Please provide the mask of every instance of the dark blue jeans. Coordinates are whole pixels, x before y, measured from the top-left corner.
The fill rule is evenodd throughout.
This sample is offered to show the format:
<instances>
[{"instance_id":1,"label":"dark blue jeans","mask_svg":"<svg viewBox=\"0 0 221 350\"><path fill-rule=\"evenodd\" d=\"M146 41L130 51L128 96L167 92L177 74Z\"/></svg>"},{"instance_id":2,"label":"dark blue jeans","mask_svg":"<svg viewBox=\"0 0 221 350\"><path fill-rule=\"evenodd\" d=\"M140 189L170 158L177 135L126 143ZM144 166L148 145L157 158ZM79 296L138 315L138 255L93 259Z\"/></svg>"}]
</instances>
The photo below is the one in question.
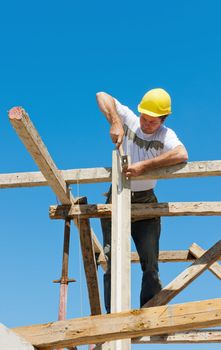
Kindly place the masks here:
<instances>
[{"instance_id":1,"label":"dark blue jeans","mask_svg":"<svg viewBox=\"0 0 221 350\"><path fill-rule=\"evenodd\" d=\"M160 218L153 218L144 220L134 221L131 224L131 232L140 260L141 267L143 272L140 296L140 305L141 307L156 294L162 289L161 283L159 277L158 261L159 249L160 227ZM110 304L111 282L111 219L101 219L101 223L103 235L103 242L104 252L107 263L107 269L104 275L104 296L105 306L107 313L110 313ZM158 201L152 189L147 191L132 192L131 197L131 203L153 203ZM110 189L106 203L111 203L111 191Z\"/></svg>"}]
</instances>

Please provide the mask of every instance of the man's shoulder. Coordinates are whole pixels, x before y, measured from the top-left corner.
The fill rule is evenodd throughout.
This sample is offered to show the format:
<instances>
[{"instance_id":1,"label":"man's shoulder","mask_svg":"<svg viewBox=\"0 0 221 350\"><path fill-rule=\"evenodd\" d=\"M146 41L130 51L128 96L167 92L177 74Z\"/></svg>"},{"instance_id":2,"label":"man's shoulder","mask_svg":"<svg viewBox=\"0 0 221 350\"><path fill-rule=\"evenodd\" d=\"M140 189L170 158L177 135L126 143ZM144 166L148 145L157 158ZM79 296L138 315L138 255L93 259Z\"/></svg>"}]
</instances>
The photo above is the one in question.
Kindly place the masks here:
<instances>
[{"instance_id":1,"label":"man's shoulder","mask_svg":"<svg viewBox=\"0 0 221 350\"><path fill-rule=\"evenodd\" d=\"M173 137L175 134L176 136L176 134L173 129L170 128L165 125L161 125L161 126L157 131L158 136L161 138L169 137Z\"/></svg>"},{"instance_id":2,"label":"man's shoulder","mask_svg":"<svg viewBox=\"0 0 221 350\"><path fill-rule=\"evenodd\" d=\"M126 122L127 124L131 122L138 122L139 120L138 116L131 110L128 106L124 105L115 98L114 99L117 112L121 119L123 119L123 122Z\"/></svg>"}]
</instances>

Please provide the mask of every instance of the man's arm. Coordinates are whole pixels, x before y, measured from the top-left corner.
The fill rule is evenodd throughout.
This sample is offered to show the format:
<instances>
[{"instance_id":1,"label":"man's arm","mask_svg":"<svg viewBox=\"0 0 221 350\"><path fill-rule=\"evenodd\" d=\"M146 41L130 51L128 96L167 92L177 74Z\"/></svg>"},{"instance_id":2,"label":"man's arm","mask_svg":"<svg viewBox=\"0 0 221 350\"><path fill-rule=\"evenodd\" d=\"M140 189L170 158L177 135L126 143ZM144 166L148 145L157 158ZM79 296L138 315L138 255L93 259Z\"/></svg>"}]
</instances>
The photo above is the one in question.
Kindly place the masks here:
<instances>
[{"instance_id":1,"label":"man's arm","mask_svg":"<svg viewBox=\"0 0 221 350\"><path fill-rule=\"evenodd\" d=\"M111 126L110 131L110 135L112 140L116 145L119 148L123 141L124 132L122 124L119 116L116 109L115 102L112 96L107 94L108 93L100 92L96 94L96 97L99 108L103 114L104 114Z\"/></svg>"},{"instance_id":2,"label":"man's arm","mask_svg":"<svg viewBox=\"0 0 221 350\"><path fill-rule=\"evenodd\" d=\"M152 159L142 161L135 163L131 165L124 171L128 177L136 176L140 176L141 175L149 170L151 170L163 167L177 164L182 162L186 162L188 159L188 154L184 146L180 145L173 149L163 154Z\"/></svg>"}]
</instances>

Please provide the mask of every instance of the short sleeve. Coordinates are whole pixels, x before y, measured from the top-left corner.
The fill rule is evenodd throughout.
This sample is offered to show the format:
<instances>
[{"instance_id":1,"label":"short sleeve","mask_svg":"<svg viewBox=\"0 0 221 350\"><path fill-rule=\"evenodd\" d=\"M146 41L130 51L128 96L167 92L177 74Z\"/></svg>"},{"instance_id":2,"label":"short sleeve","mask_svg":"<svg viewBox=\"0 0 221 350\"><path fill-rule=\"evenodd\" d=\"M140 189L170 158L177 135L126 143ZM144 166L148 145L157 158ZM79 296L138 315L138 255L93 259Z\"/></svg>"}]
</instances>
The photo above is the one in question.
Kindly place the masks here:
<instances>
[{"instance_id":1,"label":"short sleeve","mask_svg":"<svg viewBox=\"0 0 221 350\"><path fill-rule=\"evenodd\" d=\"M163 144L164 144L163 151L163 152L167 152L167 151L171 150L180 145L183 145L181 141L179 139L176 134L173 130L168 128L166 131L166 132Z\"/></svg>"},{"instance_id":2,"label":"short sleeve","mask_svg":"<svg viewBox=\"0 0 221 350\"><path fill-rule=\"evenodd\" d=\"M133 119L136 120L137 118L137 117L134 113L134 112L130 110L127 106L121 104L118 100L114 98L115 106L116 106L116 110L123 124L128 122L130 119L130 123Z\"/></svg>"}]
</instances>

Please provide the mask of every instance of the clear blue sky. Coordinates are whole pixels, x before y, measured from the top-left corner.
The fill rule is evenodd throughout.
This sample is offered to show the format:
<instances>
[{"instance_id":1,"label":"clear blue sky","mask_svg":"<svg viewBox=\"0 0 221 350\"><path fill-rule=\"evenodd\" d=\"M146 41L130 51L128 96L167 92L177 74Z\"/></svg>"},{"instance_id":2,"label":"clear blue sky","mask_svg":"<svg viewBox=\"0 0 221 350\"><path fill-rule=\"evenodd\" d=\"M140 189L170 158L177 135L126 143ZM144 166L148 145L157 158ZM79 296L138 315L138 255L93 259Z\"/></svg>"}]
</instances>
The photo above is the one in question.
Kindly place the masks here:
<instances>
[{"instance_id":1,"label":"clear blue sky","mask_svg":"<svg viewBox=\"0 0 221 350\"><path fill-rule=\"evenodd\" d=\"M221 53L220 0L172 1L93 1L22 1L9 1L0 4L0 84L1 88L0 105L1 173L38 170L36 166L16 135L7 118L7 111L18 104L26 109L48 148L55 162L60 169L107 166L111 166L111 154L113 147L108 135L109 127L96 106L95 95L96 91L106 91L134 110L143 94L150 88L162 87L170 92L173 102L173 113L166 124L175 130L188 149L190 161L220 159L220 141ZM0 246L1 270L0 310L1 322L10 327L53 321L57 319L59 287L51 281L60 277L63 237L63 223L48 219L48 206L57 202L55 196L49 188L1 190L1 242ZM208 249L220 238L221 219L217 217L185 217L181 218L163 218L161 250L187 249L193 241ZM219 201L221 197L220 178L207 178L200 179L159 180L156 191L160 201ZM89 314L88 299L79 249L78 232L72 227L70 254L70 277L77 279L77 283L69 285L68 319ZM221 297L221 284L211 273L206 272L172 301L179 303ZM103 203L102 193L106 191L108 184L96 185L72 186L74 195L87 195L90 203ZM186 264L160 264L161 279L165 285L186 267ZM139 306L140 268L132 265L132 308ZM203 345L169 345L173 349L219 349L217 344ZM92 220L92 225L101 241L100 226L98 220ZM133 349L145 349L145 345L133 345ZM150 345L157 350L163 349L163 345ZM100 270L99 276L102 291L102 274Z\"/></svg>"}]
</instances>

